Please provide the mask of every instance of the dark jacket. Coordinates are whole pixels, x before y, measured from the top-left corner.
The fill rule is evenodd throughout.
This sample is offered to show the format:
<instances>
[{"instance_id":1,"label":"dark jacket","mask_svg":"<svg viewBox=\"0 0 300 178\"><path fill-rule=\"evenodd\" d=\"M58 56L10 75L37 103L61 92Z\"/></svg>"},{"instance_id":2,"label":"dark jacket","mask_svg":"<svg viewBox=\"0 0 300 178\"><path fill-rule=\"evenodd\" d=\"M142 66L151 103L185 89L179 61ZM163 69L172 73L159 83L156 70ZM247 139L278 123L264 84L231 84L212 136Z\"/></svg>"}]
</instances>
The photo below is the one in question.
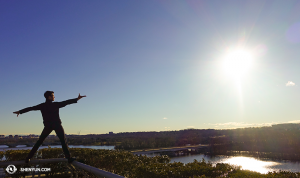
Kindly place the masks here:
<instances>
[{"instance_id":1,"label":"dark jacket","mask_svg":"<svg viewBox=\"0 0 300 178\"><path fill-rule=\"evenodd\" d=\"M50 100L46 100L46 102L41 104L23 109L18 112L21 114L34 110L40 110L42 114L43 118L43 122L45 126L46 126L52 123L55 124L60 124L62 123L59 116L59 108L65 107L66 105L70 104L77 103L77 98L73 99L70 99L65 101L59 102L53 102Z\"/></svg>"}]
</instances>

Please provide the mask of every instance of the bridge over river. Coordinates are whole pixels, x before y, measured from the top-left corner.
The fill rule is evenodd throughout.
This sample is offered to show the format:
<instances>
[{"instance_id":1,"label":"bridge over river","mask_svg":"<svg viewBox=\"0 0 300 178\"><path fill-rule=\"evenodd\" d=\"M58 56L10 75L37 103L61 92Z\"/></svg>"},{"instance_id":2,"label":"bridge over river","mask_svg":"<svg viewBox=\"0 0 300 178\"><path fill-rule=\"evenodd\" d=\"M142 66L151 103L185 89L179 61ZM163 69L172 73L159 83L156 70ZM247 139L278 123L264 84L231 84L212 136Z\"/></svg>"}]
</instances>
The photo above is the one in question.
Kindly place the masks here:
<instances>
[{"instance_id":1,"label":"bridge over river","mask_svg":"<svg viewBox=\"0 0 300 178\"><path fill-rule=\"evenodd\" d=\"M132 151L130 152L137 155L141 155L152 154L157 153L163 155L167 155L172 156L177 154L175 153L199 153L208 151L209 147L208 145L194 145L192 146L174 147L166 148L152 149L142 150L138 150Z\"/></svg>"},{"instance_id":2,"label":"bridge over river","mask_svg":"<svg viewBox=\"0 0 300 178\"><path fill-rule=\"evenodd\" d=\"M17 146L26 145L26 147L32 147L36 144L34 143L25 143L19 144L21 143L15 143L17 144L11 143L13 144L2 144L8 146L10 148L16 148ZM45 142L45 143L42 144L42 146L55 145L60 145L60 143L56 143L54 144Z\"/></svg>"}]
</instances>

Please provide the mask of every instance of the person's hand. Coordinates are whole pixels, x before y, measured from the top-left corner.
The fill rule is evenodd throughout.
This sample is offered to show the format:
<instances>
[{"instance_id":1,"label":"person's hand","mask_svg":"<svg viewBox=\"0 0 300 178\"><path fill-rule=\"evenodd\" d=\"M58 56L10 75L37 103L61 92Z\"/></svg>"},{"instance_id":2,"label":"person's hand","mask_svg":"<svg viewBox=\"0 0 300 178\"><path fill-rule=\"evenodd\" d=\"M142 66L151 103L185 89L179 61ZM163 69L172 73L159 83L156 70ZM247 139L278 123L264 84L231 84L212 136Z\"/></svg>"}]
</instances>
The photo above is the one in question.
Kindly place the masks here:
<instances>
[{"instance_id":1,"label":"person's hand","mask_svg":"<svg viewBox=\"0 0 300 178\"><path fill-rule=\"evenodd\" d=\"M77 99L78 100L84 97L86 97L86 95L82 96L81 97L79 92L79 95Z\"/></svg>"},{"instance_id":2,"label":"person's hand","mask_svg":"<svg viewBox=\"0 0 300 178\"><path fill-rule=\"evenodd\" d=\"M12 113L17 114L17 118L20 113L19 112L19 111L17 111Z\"/></svg>"}]
</instances>

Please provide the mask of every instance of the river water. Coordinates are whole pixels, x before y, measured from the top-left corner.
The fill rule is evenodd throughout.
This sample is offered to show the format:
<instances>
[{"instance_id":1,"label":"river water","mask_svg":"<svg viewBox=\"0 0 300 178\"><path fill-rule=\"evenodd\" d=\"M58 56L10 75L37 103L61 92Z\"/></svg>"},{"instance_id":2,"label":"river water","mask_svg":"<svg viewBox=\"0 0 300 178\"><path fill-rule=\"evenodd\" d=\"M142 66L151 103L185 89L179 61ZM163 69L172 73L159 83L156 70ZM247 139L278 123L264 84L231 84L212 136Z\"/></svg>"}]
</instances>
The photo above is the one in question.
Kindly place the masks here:
<instances>
[{"instance_id":1,"label":"river water","mask_svg":"<svg viewBox=\"0 0 300 178\"><path fill-rule=\"evenodd\" d=\"M276 161L269 159L259 159L251 157L233 156L216 156L212 157L201 154L192 155L190 154L191 155L186 155L174 157L171 158L171 162L181 162L185 164L192 162L193 162L195 158L197 161L202 161L203 157L207 163L207 160L213 164L220 163L228 163L234 165L241 166L241 169L245 170L249 170L262 173L263 174L267 174L265 173L276 171L276 172L280 170L285 171L296 172L300 172L300 162L282 161ZM114 146L91 146L73 145L69 145L70 148L82 148L103 149L114 150ZM24 145L20 145L15 148L9 148L6 146L1 146L0 144L0 151L11 150L30 149L33 147L27 147ZM50 146L53 148L61 148L60 144L57 146ZM42 146L38 149L48 148L48 146ZM155 156L159 154L149 154L151 155L146 155L149 156Z\"/></svg>"},{"instance_id":2,"label":"river water","mask_svg":"<svg viewBox=\"0 0 300 178\"><path fill-rule=\"evenodd\" d=\"M220 163L226 163L234 165L241 166L241 169L245 170L249 170L262 173L262 174L266 174L266 173L275 171L277 172L280 170L285 171L296 172L300 172L300 162L282 161L276 161L269 159L259 159L251 157L233 156L213 156L215 157L206 156L202 154L197 154L199 155L189 155L177 157L173 157L170 162L179 162L186 163L193 162L195 158L197 161L201 161L203 157L207 163L207 161L209 161L213 164Z\"/></svg>"}]
</instances>

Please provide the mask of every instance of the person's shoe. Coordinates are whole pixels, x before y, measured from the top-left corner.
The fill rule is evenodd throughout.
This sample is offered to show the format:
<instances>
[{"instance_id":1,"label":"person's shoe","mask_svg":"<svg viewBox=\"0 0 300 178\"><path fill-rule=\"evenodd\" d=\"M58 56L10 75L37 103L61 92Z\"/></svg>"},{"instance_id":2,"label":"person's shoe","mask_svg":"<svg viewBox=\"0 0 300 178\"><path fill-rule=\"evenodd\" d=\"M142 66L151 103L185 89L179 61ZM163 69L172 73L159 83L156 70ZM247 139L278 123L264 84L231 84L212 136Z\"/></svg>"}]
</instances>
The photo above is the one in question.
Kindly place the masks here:
<instances>
[{"instance_id":1,"label":"person's shoe","mask_svg":"<svg viewBox=\"0 0 300 178\"><path fill-rule=\"evenodd\" d=\"M25 162L27 165L30 161L30 159L28 158L27 159L26 157Z\"/></svg>"},{"instance_id":2,"label":"person's shoe","mask_svg":"<svg viewBox=\"0 0 300 178\"><path fill-rule=\"evenodd\" d=\"M68 159L68 163L71 163L75 160L77 159L75 158L66 158Z\"/></svg>"}]
</instances>

